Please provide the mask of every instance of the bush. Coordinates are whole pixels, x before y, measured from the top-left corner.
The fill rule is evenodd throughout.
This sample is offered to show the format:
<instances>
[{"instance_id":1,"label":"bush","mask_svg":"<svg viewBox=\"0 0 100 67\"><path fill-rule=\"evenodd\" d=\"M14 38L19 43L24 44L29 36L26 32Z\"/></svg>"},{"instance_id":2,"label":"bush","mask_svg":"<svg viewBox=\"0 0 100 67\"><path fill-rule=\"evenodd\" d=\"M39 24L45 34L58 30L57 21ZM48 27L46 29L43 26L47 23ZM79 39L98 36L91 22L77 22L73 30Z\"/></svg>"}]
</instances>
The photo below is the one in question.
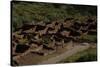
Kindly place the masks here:
<instances>
[{"instance_id":1,"label":"bush","mask_svg":"<svg viewBox=\"0 0 100 67\"><path fill-rule=\"evenodd\" d=\"M86 36L81 36L80 40L84 41L85 42L95 42L96 44L97 40L97 35L84 35Z\"/></svg>"}]
</instances>

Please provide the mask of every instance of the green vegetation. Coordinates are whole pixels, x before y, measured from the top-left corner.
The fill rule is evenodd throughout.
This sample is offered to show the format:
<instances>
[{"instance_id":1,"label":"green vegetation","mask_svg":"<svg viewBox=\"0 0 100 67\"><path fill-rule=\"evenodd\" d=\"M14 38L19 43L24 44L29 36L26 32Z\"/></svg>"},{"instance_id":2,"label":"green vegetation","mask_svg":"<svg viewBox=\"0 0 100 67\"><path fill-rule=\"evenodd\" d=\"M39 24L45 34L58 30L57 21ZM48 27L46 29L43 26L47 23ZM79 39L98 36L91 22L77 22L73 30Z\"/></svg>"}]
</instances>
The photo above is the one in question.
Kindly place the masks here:
<instances>
[{"instance_id":1,"label":"green vegetation","mask_svg":"<svg viewBox=\"0 0 100 67\"><path fill-rule=\"evenodd\" d=\"M50 36L46 36L48 37L44 36L43 38L43 42L44 44L48 44L48 43L52 42L52 39L51 41Z\"/></svg>"},{"instance_id":2,"label":"green vegetation","mask_svg":"<svg viewBox=\"0 0 100 67\"><path fill-rule=\"evenodd\" d=\"M80 39L86 42L90 41L91 42L95 42L96 44L97 40L97 35L84 35L86 36L81 36Z\"/></svg>"},{"instance_id":3,"label":"green vegetation","mask_svg":"<svg viewBox=\"0 0 100 67\"><path fill-rule=\"evenodd\" d=\"M64 63L68 62L66 63L71 62L84 62L88 61L86 62L91 61L96 61L97 59L97 49L95 48L90 47L89 49L83 51L69 57L59 62L60 63Z\"/></svg>"},{"instance_id":4,"label":"green vegetation","mask_svg":"<svg viewBox=\"0 0 100 67\"><path fill-rule=\"evenodd\" d=\"M59 5L61 4L46 3L38 3L32 2L34 3L30 2L17 2L13 1L12 4L12 30L15 31L17 27L18 28L20 27L24 24L27 23L38 22L42 21L47 22L54 20L58 20L56 19L62 20L68 17L73 17L80 20L84 20L87 16L96 16L97 9L98 8L94 6L90 7L92 6L74 5L69 5L63 4Z\"/></svg>"}]
</instances>

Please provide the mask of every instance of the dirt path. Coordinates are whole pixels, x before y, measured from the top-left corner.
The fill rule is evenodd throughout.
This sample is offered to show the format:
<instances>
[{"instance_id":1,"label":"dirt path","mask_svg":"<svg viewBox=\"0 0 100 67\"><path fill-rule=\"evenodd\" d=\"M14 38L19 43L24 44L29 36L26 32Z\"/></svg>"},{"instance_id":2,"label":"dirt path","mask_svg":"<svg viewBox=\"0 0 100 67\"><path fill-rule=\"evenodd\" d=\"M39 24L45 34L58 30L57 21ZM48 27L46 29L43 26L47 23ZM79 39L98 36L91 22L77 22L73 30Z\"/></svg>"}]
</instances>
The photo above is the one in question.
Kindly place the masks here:
<instances>
[{"instance_id":1,"label":"dirt path","mask_svg":"<svg viewBox=\"0 0 100 67\"><path fill-rule=\"evenodd\" d=\"M55 54L44 56L35 55L30 53L19 59L19 65L30 65L34 64L32 65L41 64L54 64L64 59L77 53L78 52L88 49L90 46L91 45L83 45L85 46L79 45L79 43L77 44L73 47L68 49L68 47L66 47L62 50L59 52L61 53L57 52L57 54Z\"/></svg>"},{"instance_id":2,"label":"dirt path","mask_svg":"<svg viewBox=\"0 0 100 67\"><path fill-rule=\"evenodd\" d=\"M76 46L75 46L71 49L63 53L62 54L52 58L50 58L47 60L43 61L37 64L53 64L62 60L70 56L71 56L76 53L87 49L89 48L89 45L81 46L83 45L78 45Z\"/></svg>"}]
</instances>

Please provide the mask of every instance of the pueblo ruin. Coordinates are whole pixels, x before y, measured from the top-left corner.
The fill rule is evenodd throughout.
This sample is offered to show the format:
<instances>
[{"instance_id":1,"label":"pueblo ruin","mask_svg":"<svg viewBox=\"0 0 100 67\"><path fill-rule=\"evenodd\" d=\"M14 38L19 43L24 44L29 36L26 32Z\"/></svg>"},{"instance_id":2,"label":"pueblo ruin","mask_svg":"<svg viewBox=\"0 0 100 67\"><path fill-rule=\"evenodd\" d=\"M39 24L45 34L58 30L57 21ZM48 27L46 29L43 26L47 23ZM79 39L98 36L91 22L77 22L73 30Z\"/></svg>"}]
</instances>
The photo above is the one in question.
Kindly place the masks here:
<instances>
[{"instance_id":1,"label":"pueblo ruin","mask_svg":"<svg viewBox=\"0 0 100 67\"><path fill-rule=\"evenodd\" d=\"M25 24L21 27L16 30L18 31L13 32L12 35L12 58L13 62L17 64L17 60L22 57L28 54L29 53L37 54L38 55L43 56L47 56L47 55L55 53L57 51L59 51L59 49L63 49L66 45L67 46L73 47L76 46L71 43L78 42L83 42L80 38L81 36L90 34L92 35L97 33L97 23L95 18L87 18L87 20L83 22L79 21L77 21L73 18L66 18L65 20L61 21L55 20L57 21L53 21L46 23L45 22L34 24Z\"/></svg>"}]
</instances>

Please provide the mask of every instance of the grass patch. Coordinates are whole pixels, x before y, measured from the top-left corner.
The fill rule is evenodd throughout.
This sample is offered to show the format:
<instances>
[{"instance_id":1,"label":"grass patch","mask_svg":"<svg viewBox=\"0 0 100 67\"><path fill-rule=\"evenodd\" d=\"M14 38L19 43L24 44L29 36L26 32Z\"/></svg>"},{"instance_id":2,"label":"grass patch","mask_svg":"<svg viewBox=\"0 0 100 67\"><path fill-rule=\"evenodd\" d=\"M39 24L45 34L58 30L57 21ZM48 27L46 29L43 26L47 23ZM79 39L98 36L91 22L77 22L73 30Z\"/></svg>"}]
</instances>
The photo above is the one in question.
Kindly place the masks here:
<instances>
[{"instance_id":1,"label":"grass patch","mask_svg":"<svg viewBox=\"0 0 100 67\"><path fill-rule=\"evenodd\" d=\"M97 60L97 49L95 48L90 47L89 49L83 51L69 57L57 63L64 63L77 62L82 62L95 61Z\"/></svg>"},{"instance_id":2,"label":"grass patch","mask_svg":"<svg viewBox=\"0 0 100 67\"><path fill-rule=\"evenodd\" d=\"M97 42L97 35L84 35L86 36L81 36L80 39L81 40L85 42L89 41L90 42Z\"/></svg>"}]
</instances>

